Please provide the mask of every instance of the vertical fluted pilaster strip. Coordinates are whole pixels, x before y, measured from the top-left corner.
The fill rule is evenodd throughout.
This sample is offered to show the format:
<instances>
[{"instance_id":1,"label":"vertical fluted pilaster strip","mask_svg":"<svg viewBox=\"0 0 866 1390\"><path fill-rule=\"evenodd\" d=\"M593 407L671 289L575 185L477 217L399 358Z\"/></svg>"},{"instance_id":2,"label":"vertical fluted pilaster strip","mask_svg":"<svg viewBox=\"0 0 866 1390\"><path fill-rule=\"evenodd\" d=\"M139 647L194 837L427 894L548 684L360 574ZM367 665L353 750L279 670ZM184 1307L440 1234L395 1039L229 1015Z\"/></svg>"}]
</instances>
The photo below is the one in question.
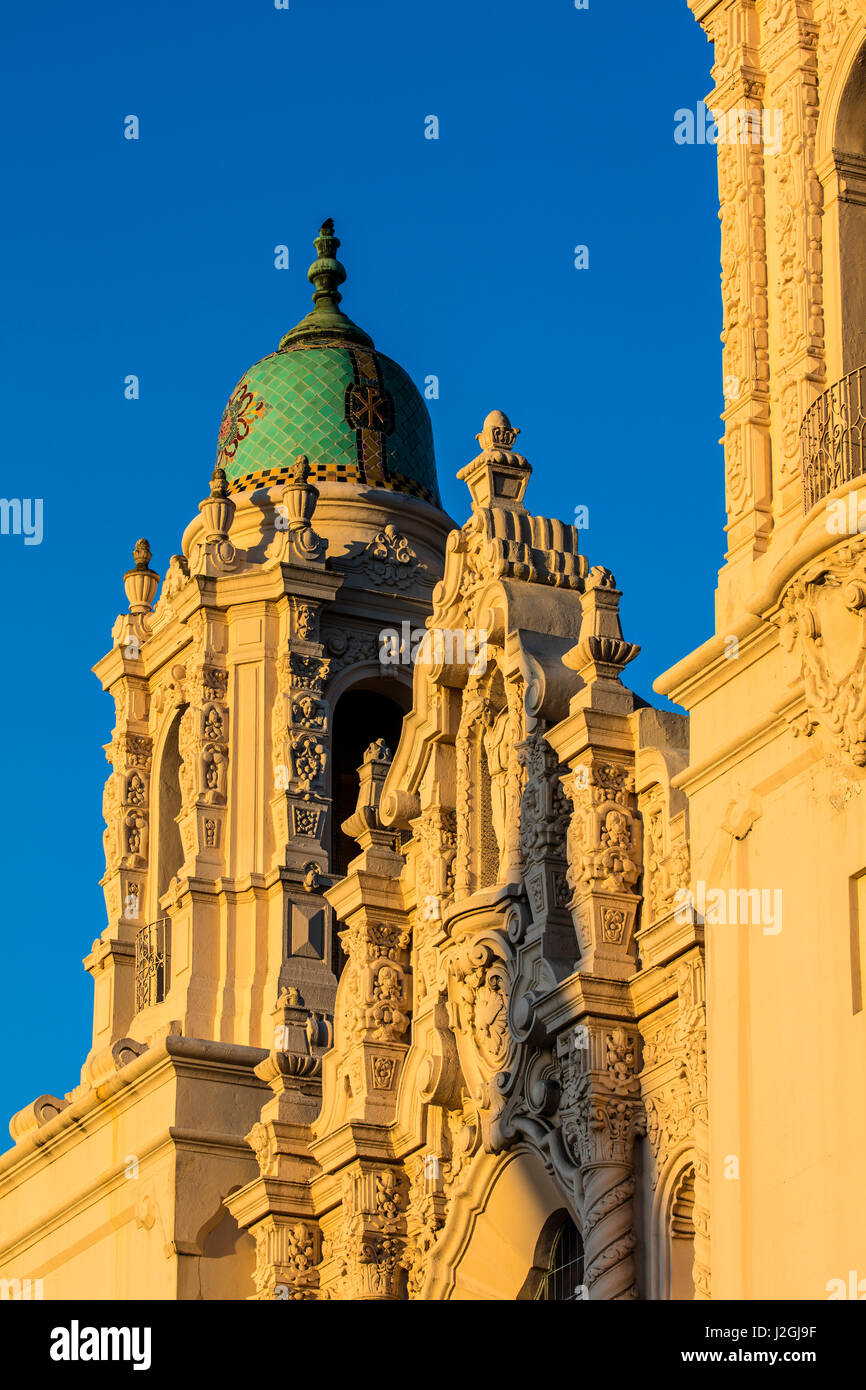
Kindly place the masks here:
<instances>
[{"instance_id":1,"label":"vertical fluted pilaster strip","mask_svg":"<svg viewBox=\"0 0 866 1390\"><path fill-rule=\"evenodd\" d=\"M695 1156L695 1203L693 1213L695 1235L693 1272L694 1298L700 1301L711 1300L710 1246L708 1129L705 1109L703 1114L696 1112L694 1136Z\"/></svg>"}]
</instances>

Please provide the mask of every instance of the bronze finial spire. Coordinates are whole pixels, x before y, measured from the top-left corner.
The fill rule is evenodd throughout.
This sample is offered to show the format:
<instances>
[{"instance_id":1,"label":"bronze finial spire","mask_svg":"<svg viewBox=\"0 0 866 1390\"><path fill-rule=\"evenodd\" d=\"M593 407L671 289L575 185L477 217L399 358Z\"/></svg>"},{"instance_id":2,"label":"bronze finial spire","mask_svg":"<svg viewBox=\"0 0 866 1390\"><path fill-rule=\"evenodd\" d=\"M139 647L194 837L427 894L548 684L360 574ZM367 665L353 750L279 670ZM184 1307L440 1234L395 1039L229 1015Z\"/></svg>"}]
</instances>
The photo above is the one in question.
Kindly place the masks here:
<instances>
[{"instance_id":1,"label":"bronze finial spire","mask_svg":"<svg viewBox=\"0 0 866 1390\"><path fill-rule=\"evenodd\" d=\"M313 298L314 304L318 307L326 302L335 309L343 298L337 287L346 280L346 271L341 262L336 259L336 252L341 244L340 239L335 235L333 219L328 218L322 225L314 243L317 253L317 260L308 268L307 278L315 287Z\"/></svg>"},{"instance_id":2,"label":"bronze finial spire","mask_svg":"<svg viewBox=\"0 0 866 1390\"><path fill-rule=\"evenodd\" d=\"M372 340L338 308L342 298L339 287L346 280L346 269L336 257L336 253L341 244L340 239L335 235L333 218L324 221L314 242L317 258L308 269L308 279L314 286L314 310L284 337L278 346L282 350L300 341L339 339L372 346Z\"/></svg>"}]
</instances>

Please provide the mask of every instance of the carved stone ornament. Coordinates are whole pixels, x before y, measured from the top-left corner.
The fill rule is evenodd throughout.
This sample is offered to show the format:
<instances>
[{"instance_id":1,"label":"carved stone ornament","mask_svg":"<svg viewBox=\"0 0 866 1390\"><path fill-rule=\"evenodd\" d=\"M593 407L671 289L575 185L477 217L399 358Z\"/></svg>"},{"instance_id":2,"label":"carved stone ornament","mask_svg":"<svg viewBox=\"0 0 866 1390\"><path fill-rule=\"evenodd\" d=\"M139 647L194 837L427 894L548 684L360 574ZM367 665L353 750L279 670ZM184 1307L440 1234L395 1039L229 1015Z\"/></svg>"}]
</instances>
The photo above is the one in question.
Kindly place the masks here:
<instances>
[{"instance_id":1,"label":"carved stone ornament","mask_svg":"<svg viewBox=\"0 0 866 1390\"><path fill-rule=\"evenodd\" d=\"M356 542L338 562L340 568L352 573L362 574L378 585L389 588L404 589L419 582L432 587L437 579L419 559L406 537L390 522L367 543Z\"/></svg>"},{"instance_id":2,"label":"carved stone ornament","mask_svg":"<svg viewBox=\"0 0 866 1390\"><path fill-rule=\"evenodd\" d=\"M779 625L781 645L797 659L803 682L807 716L794 725L794 732L810 736L820 724L858 767L866 766L866 541L846 544L814 564L787 588L774 621Z\"/></svg>"},{"instance_id":3,"label":"carved stone ornament","mask_svg":"<svg viewBox=\"0 0 866 1390\"><path fill-rule=\"evenodd\" d=\"M511 947L505 934L496 930L468 940L457 947L448 960L448 1003L461 1066L480 1117L485 1148L493 1152L501 1143L497 1123L513 1080L518 1046L507 1021L511 990Z\"/></svg>"}]
</instances>

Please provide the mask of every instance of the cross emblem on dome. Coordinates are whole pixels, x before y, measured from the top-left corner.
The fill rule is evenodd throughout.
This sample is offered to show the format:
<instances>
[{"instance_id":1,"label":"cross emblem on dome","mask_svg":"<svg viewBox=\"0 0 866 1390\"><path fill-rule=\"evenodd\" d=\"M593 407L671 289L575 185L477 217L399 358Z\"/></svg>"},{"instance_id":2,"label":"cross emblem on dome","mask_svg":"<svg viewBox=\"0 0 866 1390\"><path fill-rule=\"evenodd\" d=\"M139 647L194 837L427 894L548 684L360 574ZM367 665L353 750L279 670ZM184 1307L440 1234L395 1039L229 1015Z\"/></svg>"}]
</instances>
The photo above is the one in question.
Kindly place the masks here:
<instances>
[{"instance_id":1,"label":"cross emblem on dome","mask_svg":"<svg viewBox=\"0 0 866 1390\"><path fill-rule=\"evenodd\" d=\"M387 433L391 430L393 416L393 406L389 394L375 382L364 381L354 384L348 388L346 400L346 413L348 421L353 429L367 429Z\"/></svg>"}]
</instances>

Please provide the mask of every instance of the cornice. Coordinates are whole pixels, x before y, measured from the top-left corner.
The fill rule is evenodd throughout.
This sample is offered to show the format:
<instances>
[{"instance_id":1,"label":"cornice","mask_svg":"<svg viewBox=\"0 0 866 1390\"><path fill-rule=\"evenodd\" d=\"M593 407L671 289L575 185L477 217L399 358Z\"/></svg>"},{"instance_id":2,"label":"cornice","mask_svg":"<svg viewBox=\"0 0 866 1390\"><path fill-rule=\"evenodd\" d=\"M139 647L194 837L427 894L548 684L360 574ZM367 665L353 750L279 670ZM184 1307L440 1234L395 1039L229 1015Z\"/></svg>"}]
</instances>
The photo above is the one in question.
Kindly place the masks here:
<instances>
[{"instance_id":1,"label":"cornice","mask_svg":"<svg viewBox=\"0 0 866 1390\"><path fill-rule=\"evenodd\" d=\"M773 637L761 645L761 638L767 635L759 618L750 611L729 626L727 633L716 634L675 665L657 677L653 684L655 691L690 710L698 703L733 678L742 665L745 656L750 656L750 662L763 656L768 646L774 645ZM731 637L737 640L739 657L735 661L726 656L726 644Z\"/></svg>"},{"instance_id":2,"label":"cornice","mask_svg":"<svg viewBox=\"0 0 866 1390\"><path fill-rule=\"evenodd\" d=\"M169 1071L177 1075L203 1075L203 1079L250 1085L265 1092L268 1088L254 1075L253 1068L269 1054L263 1049L174 1035L168 1035L118 1071L106 1081L72 1102L46 1124L28 1134L16 1145L0 1156L0 1188L9 1178L13 1185L26 1180L28 1168L53 1161L91 1131L113 1121L118 1112L126 1109L163 1084Z\"/></svg>"},{"instance_id":3,"label":"cornice","mask_svg":"<svg viewBox=\"0 0 866 1390\"><path fill-rule=\"evenodd\" d=\"M538 1001L536 1008L537 1017L546 1027L549 1034L554 1035L586 1016L607 1018L617 1022L633 1021L633 1011L627 981L608 979L577 971L561 981Z\"/></svg>"},{"instance_id":4,"label":"cornice","mask_svg":"<svg viewBox=\"0 0 866 1390\"><path fill-rule=\"evenodd\" d=\"M395 1157L390 1128L385 1129L378 1125L349 1120L324 1136L311 1142L310 1152L325 1175L333 1175L340 1169L358 1159L393 1163Z\"/></svg>"},{"instance_id":5,"label":"cornice","mask_svg":"<svg viewBox=\"0 0 866 1390\"><path fill-rule=\"evenodd\" d=\"M839 535L828 533L826 525L826 506L829 499L824 498L802 519L794 533L793 542L774 566L764 584L750 595L744 605L744 614L723 634L717 633L700 647L658 677L653 686L655 691L690 709L723 685L741 670L744 656L752 653L752 660L757 659L777 643L777 631L766 621L777 609L785 590L798 573L825 556L829 560L836 549L845 546L866 546L866 535ZM864 477L857 477L833 491L832 500L836 502L863 485ZM741 652L735 662L724 657L726 641L732 636L737 637ZM766 640L762 649L760 642L762 632Z\"/></svg>"},{"instance_id":6,"label":"cornice","mask_svg":"<svg viewBox=\"0 0 866 1390\"><path fill-rule=\"evenodd\" d=\"M772 742L787 730L787 724L774 712L728 742L701 763L692 764L672 779L671 785L690 796L750 757Z\"/></svg>"}]
</instances>

